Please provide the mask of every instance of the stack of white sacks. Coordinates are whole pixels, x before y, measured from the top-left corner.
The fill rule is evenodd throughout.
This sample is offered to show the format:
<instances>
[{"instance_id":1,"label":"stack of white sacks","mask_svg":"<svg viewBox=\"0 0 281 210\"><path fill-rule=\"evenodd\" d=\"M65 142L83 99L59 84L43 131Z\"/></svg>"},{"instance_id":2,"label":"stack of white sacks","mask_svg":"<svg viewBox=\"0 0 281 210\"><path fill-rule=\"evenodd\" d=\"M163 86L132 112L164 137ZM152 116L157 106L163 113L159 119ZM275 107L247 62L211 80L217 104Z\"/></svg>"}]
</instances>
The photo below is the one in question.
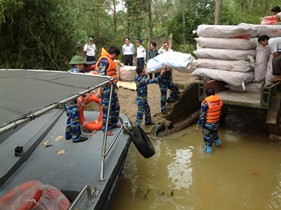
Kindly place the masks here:
<instances>
[{"instance_id":1,"label":"stack of white sacks","mask_svg":"<svg viewBox=\"0 0 281 210\"><path fill-rule=\"evenodd\" d=\"M197 50L194 52L197 58L196 63L196 69L191 74L203 78L210 78L226 82L228 88L235 90L252 91L259 91L261 87L261 83L265 80L265 85L270 85L272 77L272 68L270 54L270 50L266 47L261 46L257 41L258 36L264 34L273 37L281 36L281 25L261 25L241 24L237 26L221 25L199 25L197 31L198 38L196 38L197 44Z\"/></svg>"}]
</instances>

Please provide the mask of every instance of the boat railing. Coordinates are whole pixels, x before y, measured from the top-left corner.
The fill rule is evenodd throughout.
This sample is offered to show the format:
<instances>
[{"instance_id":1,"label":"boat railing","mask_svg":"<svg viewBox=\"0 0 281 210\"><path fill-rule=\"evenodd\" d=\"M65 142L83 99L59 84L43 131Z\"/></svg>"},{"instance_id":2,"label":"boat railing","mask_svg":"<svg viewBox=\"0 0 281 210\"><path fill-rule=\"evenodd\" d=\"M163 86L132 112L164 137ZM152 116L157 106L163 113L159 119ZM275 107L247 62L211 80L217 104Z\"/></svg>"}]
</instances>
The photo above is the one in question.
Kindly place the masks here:
<instances>
[{"instance_id":1,"label":"boat railing","mask_svg":"<svg viewBox=\"0 0 281 210\"><path fill-rule=\"evenodd\" d=\"M70 206L68 210L72 210L76 205L79 201L85 192L87 192L87 201L86 199L87 204L89 204L93 202L93 198L96 197L99 192L99 191L96 187L92 188L91 186L87 185L83 187L83 188L77 196L75 200L73 201L71 206Z\"/></svg>"}]
</instances>

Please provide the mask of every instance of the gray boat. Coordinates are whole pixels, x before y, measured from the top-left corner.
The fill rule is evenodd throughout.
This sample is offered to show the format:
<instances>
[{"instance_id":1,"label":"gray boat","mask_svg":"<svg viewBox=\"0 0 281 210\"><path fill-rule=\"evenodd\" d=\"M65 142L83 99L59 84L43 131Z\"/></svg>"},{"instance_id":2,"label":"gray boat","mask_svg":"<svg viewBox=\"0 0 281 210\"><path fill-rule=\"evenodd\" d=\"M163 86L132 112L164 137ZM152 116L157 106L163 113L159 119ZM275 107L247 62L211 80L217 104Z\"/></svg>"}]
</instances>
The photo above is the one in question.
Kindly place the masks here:
<instances>
[{"instance_id":1,"label":"gray boat","mask_svg":"<svg viewBox=\"0 0 281 210\"><path fill-rule=\"evenodd\" d=\"M65 103L109 83L111 79L110 77L96 76L81 74L74 74L58 71L2 69L0 73L0 169L0 197L4 196L9 191L22 183L32 180L38 180L43 183L56 187L68 198L71 203L70 209L105 209L109 208L121 174L132 137L127 132L131 125L130 121L126 116L121 114L119 120L120 128L113 129L114 136L108 136L102 131L87 134L89 139L85 142L75 143L65 140L66 115L63 108ZM97 118L100 112L84 111L85 118L90 121ZM4 209L0 202L0 210ZM147 157L153 155L154 150Z\"/></svg>"}]
</instances>

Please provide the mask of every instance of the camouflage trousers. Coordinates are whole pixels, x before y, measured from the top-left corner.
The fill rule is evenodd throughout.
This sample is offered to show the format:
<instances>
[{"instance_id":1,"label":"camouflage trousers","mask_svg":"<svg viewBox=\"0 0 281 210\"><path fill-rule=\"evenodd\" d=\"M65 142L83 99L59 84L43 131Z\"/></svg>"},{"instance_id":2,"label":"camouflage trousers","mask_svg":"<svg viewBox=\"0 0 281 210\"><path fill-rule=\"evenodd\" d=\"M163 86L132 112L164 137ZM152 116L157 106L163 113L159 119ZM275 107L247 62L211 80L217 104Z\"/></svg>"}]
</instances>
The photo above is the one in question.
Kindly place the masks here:
<instances>
[{"instance_id":1,"label":"camouflage trousers","mask_svg":"<svg viewBox=\"0 0 281 210\"><path fill-rule=\"evenodd\" d=\"M219 127L219 123L205 123L202 128L203 136L203 138L205 145L209 146L213 146L211 145L218 140L219 140L218 131Z\"/></svg>"},{"instance_id":2,"label":"camouflage trousers","mask_svg":"<svg viewBox=\"0 0 281 210\"><path fill-rule=\"evenodd\" d=\"M71 139L71 138L75 141L79 140L81 134L79 118L79 114L77 100L75 99L65 104L65 109L67 117L67 121L65 137L67 139Z\"/></svg>"},{"instance_id":3,"label":"camouflage trousers","mask_svg":"<svg viewBox=\"0 0 281 210\"><path fill-rule=\"evenodd\" d=\"M159 85L161 93L160 106L161 104L161 112L163 113L167 113L167 110L166 105L167 101L170 102L174 102L179 93L179 88L171 81L173 80L163 80ZM171 92L170 95L167 100L167 94L168 88Z\"/></svg>"},{"instance_id":4,"label":"camouflage trousers","mask_svg":"<svg viewBox=\"0 0 281 210\"><path fill-rule=\"evenodd\" d=\"M120 108L117 94L115 89L113 89L112 95L112 99L110 112L108 122L108 130L109 130L115 127L117 124L119 117ZM101 99L103 114L103 124L102 129L105 131L107 116L108 108L109 108L110 90L110 86L107 86L102 88L102 94Z\"/></svg>"},{"instance_id":5,"label":"camouflage trousers","mask_svg":"<svg viewBox=\"0 0 281 210\"><path fill-rule=\"evenodd\" d=\"M148 105L147 98L145 97L137 97L137 101L138 109L137 116L135 124L135 126L140 126L142 122L143 116L145 113L145 123L151 123L151 116L149 104Z\"/></svg>"}]
</instances>

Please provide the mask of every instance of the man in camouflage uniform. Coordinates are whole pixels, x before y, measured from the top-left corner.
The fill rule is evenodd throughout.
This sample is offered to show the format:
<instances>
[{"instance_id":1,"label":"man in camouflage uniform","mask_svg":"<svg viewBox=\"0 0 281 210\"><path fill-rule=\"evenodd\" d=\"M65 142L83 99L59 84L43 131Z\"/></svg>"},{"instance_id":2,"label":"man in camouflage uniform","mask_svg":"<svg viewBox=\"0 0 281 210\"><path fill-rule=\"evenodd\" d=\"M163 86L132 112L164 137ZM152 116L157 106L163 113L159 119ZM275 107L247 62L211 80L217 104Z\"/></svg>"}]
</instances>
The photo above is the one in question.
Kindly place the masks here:
<instances>
[{"instance_id":1,"label":"man in camouflage uniform","mask_svg":"<svg viewBox=\"0 0 281 210\"><path fill-rule=\"evenodd\" d=\"M137 94L137 103L138 107L137 118L135 124L135 126L140 126L142 122L143 116L145 113L145 125L150 125L152 124L151 117L150 109L149 105L147 101L147 85L150 84L159 82L161 79L162 74L166 71L162 70L160 75L156 78L152 79L149 79L149 77L143 67L144 66L138 66L136 70L137 74L137 76L135 80L137 89L136 88Z\"/></svg>"},{"instance_id":2,"label":"man in camouflage uniform","mask_svg":"<svg viewBox=\"0 0 281 210\"><path fill-rule=\"evenodd\" d=\"M162 75L162 79L159 85L161 93L161 98L160 102L161 106L161 111L163 114L167 114L166 103L167 102L175 102L179 93L179 88L173 83L172 74L172 69L167 69L166 73ZM169 46L169 42L164 42L162 46L159 50L158 53L160 54L164 54L173 52L173 51ZM168 88L171 92L171 93L167 100L167 94Z\"/></svg>"},{"instance_id":3,"label":"man in camouflage uniform","mask_svg":"<svg viewBox=\"0 0 281 210\"><path fill-rule=\"evenodd\" d=\"M98 72L98 74L106 76L111 76L113 79L113 86L114 84L112 95L111 107L108 122L108 131L107 135L113 135L113 134L110 130L117 126L117 125L119 118L119 113L120 109L117 92L117 86L118 78L114 61L118 56L120 54L120 50L117 47L113 46L108 50L108 54L104 55L105 56L100 57L96 65L96 68ZM97 96L101 96L101 100L103 111L103 126L102 128L105 132L106 125L107 115L109 103L111 86L112 85L108 84L99 89Z\"/></svg>"},{"instance_id":4,"label":"man in camouflage uniform","mask_svg":"<svg viewBox=\"0 0 281 210\"><path fill-rule=\"evenodd\" d=\"M212 147L213 143L217 146L220 146L222 142L221 141L218 135L219 123L220 118L221 114L221 110L223 105L222 101L218 95L215 95L215 91L213 87L208 87L206 90L206 96L207 94L206 100L202 101L198 123L196 127L197 132L202 125L203 138L205 145L205 152L208 153L212 153L213 149Z\"/></svg>"},{"instance_id":5,"label":"man in camouflage uniform","mask_svg":"<svg viewBox=\"0 0 281 210\"><path fill-rule=\"evenodd\" d=\"M72 139L74 143L86 141L89 138L85 137L81 137L81 129L79 119L79 113L77 99L73 99L75 100L70 101L65 104L65 109L67 117L67 121L65 137L67 141L68 140ZM69 63L72 67L68 72L72 73L76 73L83 72L84 65L84 59L80 56L74 56Z\"/></svg>"},{"instance_id":6,"label":"man in camouflage uniform","mask_svg":"<svg viewBox=\"0 0 281 210\"><path fill-rule=\"evenodd\" d=\"M163 114L167 114L166 102L175 102L179 93L179 90L177 86L173 83L172 78L172 70L167 70L165 74L162 75L162 79L159 83L160 90L161 94L161 98L160 102L161 106L161 111ZM167 100L167 94L168 88L171 92L170 95Z\"/></svg>"}]
</instances>

